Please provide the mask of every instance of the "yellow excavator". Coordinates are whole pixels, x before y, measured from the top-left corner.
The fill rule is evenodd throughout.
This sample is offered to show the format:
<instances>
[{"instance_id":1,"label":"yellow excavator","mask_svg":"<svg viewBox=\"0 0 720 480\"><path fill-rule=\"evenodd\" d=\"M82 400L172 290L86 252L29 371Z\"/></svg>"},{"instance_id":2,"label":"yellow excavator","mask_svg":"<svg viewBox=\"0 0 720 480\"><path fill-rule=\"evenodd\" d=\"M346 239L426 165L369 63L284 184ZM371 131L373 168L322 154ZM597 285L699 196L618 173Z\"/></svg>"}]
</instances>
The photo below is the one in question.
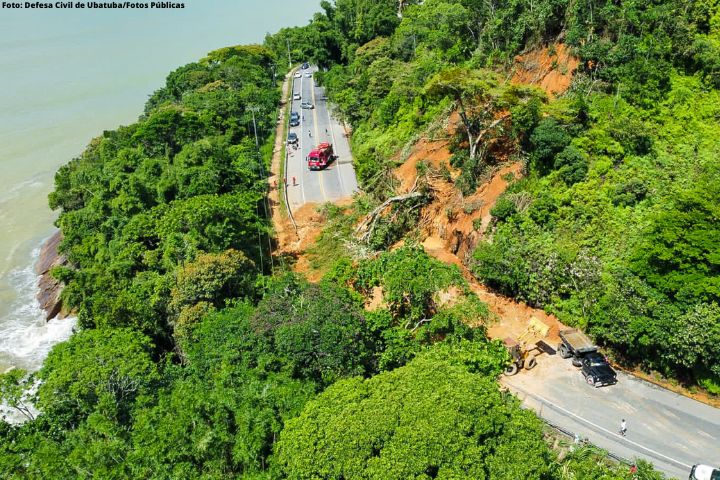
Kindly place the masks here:
<instances>
[{"instance_id":1,"label":"yellow excavator","mask_svg":"<svg viewBox=\"0 0 720 480\"><path fill-rule=\"evenodd\" d=\"M538 346L538 342L547 335L550 327L535 317L531 317L525 330L519 335L517 339L509 338L504 339L504 343L511 357L511 361L505 368L505 375L510 376L515 375L522 368L529 370L533 368L537 365L536 357L541 351Z\"/></svg>"}]
</instances>

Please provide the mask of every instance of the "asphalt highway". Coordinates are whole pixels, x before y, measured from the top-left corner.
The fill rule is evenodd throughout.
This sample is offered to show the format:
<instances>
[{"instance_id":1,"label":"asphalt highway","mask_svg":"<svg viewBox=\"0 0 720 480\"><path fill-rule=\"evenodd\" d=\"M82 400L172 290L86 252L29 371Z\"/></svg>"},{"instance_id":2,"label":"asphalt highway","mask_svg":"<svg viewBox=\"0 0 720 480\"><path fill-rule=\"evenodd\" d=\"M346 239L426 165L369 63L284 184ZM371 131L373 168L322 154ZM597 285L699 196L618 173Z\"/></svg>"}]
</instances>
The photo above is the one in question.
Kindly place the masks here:
<instances>
[{"instance_id":1,"label":"asphalt highway","mask_svg":"<svg viewBox=\"0 0 720 480\"><path fill-rule=\"evenodd\" d=\"M306 203L322 203L335 201L352 196L358 189L358 185L353 166L349 142L343 126L334 118L325 97L324 87L315 86L314 77L307 78L306 74L314 75L317 68L313 66L308 69L297 69L303 75L299 78L293 78L292 92L301 96L299 100L292 99L292 110L301 114L300 126L289 127L289 132L294 132L299 136L298 148L288 145L286 174L288 202L293 212ZM306 157L319 142L330 142L338 158L323 170L311 171L307 168ZM316 108L310 109L301 109L301 102L310 102Z\"/></svg>"},{"instance_id":2,"label":"asphalt highway","mask_svg":"<svg viewBox=\"0 0 720 480\"><path fill-rule=\"evenodd\" d=\"M637 457L649 461L671 478L687 479L692 465L701 463L718 466L720 462L720 410L672 392L622 372L618 372L618 384L597 388L586 384L580 370L558 356L544 354L538 357L538 365L534 370L521 372L514 377L504 377L503 382L522 399L524 405L534 410L546 420L569 431L618 456L631 461ZM622 418L627 421L627 434L623 437L618 432Z\"/></svg>"}]
</instances>

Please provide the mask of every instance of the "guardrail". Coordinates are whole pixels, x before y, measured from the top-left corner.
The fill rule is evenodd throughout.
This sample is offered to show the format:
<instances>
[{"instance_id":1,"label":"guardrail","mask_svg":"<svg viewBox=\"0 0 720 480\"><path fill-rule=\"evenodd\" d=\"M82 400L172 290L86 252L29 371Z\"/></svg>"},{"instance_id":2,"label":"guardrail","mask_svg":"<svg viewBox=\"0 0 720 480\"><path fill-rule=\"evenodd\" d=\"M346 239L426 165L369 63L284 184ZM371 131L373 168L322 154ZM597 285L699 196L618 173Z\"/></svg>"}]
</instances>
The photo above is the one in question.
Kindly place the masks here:
<instances>
[{"instance_id":1,"label":"guardrail","mask_svg":"<svg viewBox=\"0 0 720 480\"><path fill-rule=\"evenodd\" d=\"M573 444L590 445L603 451L609 457L620 463L630 466L635 464L635 462L597 446L591 443L588 438L583 437L576 433L552 422L544 418L538 414L538 418L544 422L549 427L573 440ZM539 396L533 394L520 387L514 385L511 387L505 387L510 392L520 393L524 394L526 398L530 397L541 405L541 409L545 406L562 412L562 409L551 402ZM526 409L531 407L522 407Z\"/></svg>"},{"instance_id":2,"label":"guardrail","mask_svg":"<svg viewBox=\"0 0 720 480\"><path fill-rule=\"evenodd\" d=\"M541 396L530 392L516 385L504 385L508 390L516 394L522 393L525 397L520 400L531 398L541 406L537 416L547 425L567 435L572 434L574 439L576 434L556 425L542 417L542 408L546 407L564 415L575 418L577 422L587 426L592 430L601 434L606 434L608 438L613 438L616 442L624 444L628 448L633 447L639 458L644 458L654 464L656 469L665 473L670 478L674 478L678 475L677 471L689 471L691 466L679 460L675 459L625 437L617 435L614 431L609 430L571 412ZM598 448L607 454L611 458L626 465L633 465L635 462L593 444L586 440L585 442ZM534 409L526 405L524 408ZM660 461L662 465L655 463ZM668 467L676 471L668 470Z\"/></svg>"},{"instance_id":3,"label":"guardrail","mask_svg":"<svg viewBox=\"0 0 720 480\"><path fill-rule=\"evenodd\" d=\"M556 431L568 437L573 440L574 444L589 445L600 449L609 457L620 463L630 466L636 463L606 450L591 443L586 437L582 437L576 433L557 425L550 421L543 418L541 419L544 423Z\"/></svg>"}]
</instances>

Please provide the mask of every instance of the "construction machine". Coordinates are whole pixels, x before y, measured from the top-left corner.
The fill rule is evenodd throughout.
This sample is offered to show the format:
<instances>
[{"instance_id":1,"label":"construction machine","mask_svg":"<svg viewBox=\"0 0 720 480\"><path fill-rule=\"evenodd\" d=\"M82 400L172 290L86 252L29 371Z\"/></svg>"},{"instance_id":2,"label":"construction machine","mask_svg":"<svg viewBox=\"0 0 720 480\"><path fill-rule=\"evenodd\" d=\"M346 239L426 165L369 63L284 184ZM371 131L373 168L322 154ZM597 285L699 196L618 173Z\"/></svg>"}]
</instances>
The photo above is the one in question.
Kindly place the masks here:
<instances>
[{"instance_id":1,"label":"construction machine","mask_svg":"<svg viewBox=\"0 0 720 480\"><path fill-rule=\"evenodd\" d=\"M517 338L505 338L504 343L511 357L511 361L505 369L505 375L510 376L514 375L522 368L529 370L533 368L537 365L536 357L541 351L537 343L548 334L550 327L535 317L531 317L527 326Z\"/></svg>"}]
</instances>

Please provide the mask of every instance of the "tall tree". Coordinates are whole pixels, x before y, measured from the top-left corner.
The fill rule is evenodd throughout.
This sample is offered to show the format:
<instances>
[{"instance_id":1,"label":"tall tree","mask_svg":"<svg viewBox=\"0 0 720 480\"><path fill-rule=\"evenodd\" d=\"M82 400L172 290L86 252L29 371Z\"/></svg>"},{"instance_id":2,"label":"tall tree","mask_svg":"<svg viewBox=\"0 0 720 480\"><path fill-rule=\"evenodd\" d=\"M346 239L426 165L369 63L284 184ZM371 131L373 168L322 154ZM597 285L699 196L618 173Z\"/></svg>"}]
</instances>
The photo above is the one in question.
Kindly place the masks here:
<instances>
[{"instance_id":1,"label":"tall tree","mask_svg":"<svg viewBox=\"0 0 720 480\"><path fill-rule=\"evenodd\" d=\"M458 67L454 67L443 71L431 78L425 86L425 95L432 99L438 99L448 96L454 100L467 137L470 158L475 159L484 155L484 150L481 150L481 143L489 137L493 129L499 125L499 120L495 119L497 96L494 90L497 86L497 82L492 73Z\"/></svg>"},{"instance_id":2,"label":"tall tree","mask_svg":"<svg viewBox=\"0 0 720 480\"><path fill-rule=\"evenodd\" d=\"M550 452L542 437L540 421L530 412L521 409L516 401L499 392L494 376L504 357L501 347L476 349L466 344L456 349L442 348L419 357L406 366L365 380L357 378L338 382L307 404L300 416L288 422L277 446L277 474L293 479L320 478L375 478L396 479L419 478L543 478L549 476ZM471 372L459 358L487 361L487 365Z\"/></svg>"}]
</instances>

